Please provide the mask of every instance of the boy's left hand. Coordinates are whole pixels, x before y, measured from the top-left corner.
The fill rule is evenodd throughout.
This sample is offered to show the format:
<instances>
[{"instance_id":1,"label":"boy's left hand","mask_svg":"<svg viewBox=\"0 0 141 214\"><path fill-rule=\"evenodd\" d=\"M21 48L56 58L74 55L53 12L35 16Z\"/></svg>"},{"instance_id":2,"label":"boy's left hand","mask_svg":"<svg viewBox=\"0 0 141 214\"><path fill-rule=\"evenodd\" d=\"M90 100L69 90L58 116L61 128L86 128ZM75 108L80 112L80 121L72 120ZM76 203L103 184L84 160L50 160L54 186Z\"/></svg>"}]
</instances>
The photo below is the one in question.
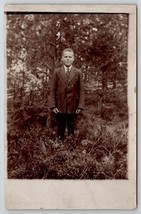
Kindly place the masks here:
<instances>
[{"instance_id":1,"label":"boy's left hand","mask_svg":"<svg viewBox=\"0 0 141 214\"><path fill-rule=\"evenodd\" d=\"M75 113L78 114L81 112L81 109L76 109Z\"/></svg>"}]
</instances>

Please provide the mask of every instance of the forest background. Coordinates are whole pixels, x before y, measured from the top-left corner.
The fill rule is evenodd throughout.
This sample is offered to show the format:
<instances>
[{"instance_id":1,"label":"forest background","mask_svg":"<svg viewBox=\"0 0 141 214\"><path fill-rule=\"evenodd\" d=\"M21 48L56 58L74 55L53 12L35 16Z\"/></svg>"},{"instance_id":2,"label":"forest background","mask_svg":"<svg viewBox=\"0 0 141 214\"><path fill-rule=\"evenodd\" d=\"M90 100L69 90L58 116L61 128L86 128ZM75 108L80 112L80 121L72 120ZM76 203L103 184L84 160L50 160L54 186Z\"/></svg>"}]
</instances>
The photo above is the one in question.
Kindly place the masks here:
<instances>
[{"instance_id":1,"label":"forest background","mask_svg":"<svg viewBox=\"0 0 141 214\"><path fill-rule=\"evenodd\" d=\"M7 21L6 25L7 29L6 49L7 65L7 125L8 161L8 178L33 179L124 179L128 178L127 165L128 141L128 113L127 90L127 68L128 40L128 14L68 14L64 13L60 14L34 13L7 13ZM67 47L72 47L75 53L75 66L81 68L85 87L85 109L81 115L79 115L74 139L67 137L65 142L61 143L57 141L55 132L56 126L54 117L49 108L50 83L54 68L60 66L61 51Z\"/></svg>"}]
</instances>

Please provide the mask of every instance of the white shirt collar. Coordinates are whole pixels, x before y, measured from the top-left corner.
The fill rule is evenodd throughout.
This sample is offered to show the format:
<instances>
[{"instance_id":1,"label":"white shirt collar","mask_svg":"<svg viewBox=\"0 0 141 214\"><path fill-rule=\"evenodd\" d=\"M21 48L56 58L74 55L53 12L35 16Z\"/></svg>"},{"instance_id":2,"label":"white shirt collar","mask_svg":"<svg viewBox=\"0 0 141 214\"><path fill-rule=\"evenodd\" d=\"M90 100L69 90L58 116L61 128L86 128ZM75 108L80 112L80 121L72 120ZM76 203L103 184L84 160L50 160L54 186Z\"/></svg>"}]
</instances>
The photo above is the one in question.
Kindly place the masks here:
<instances>
[{"instance_id":1,"label":"white shirt collar","mask_svg":"<svg viewBox=\"0 0 141 214\"><path fill-rule=\"evenodd\" d=\"M64 65L65 73L68 71L68 67ZM69 66L69 72L71 70L72 66L73 65Z\"/></svg>"}]
</instances>

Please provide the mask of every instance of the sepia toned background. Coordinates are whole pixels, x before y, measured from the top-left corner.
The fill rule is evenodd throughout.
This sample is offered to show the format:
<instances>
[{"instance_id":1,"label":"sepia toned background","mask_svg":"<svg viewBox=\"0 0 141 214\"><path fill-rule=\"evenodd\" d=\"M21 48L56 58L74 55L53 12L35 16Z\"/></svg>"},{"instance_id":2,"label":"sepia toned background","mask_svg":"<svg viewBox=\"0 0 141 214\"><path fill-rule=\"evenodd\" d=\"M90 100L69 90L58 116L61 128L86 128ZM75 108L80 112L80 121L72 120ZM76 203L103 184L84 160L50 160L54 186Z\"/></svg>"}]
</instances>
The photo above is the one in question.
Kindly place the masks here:
<instances>
[{"instance_id":1,"label":"sepia toned background","mask_svg":"<svg viewBox=\"0 0 141 214\"><path fill-rule=\"evenodd\" d=\"M70 14L66 13L62 14L32 13L6 13L7 19L6 25L7 29L6 45L7 51L7 122L8 158L8 178L33 179L120 179L127 179L127 157L128 117L127 94L127 58L128 36L128 14ZM67 138L63 146L55 138L55 119L49 109L49 104L50 82L54 68L60 66L61 51L67 47L72 47L75 53L75 66L82 69L83 80L85 84L85 109L82 115L79 116L74 142L72 138Z\"/></svg>"},{"instance_id":2,"label":"sepia toned background","mask_svg":"<svg viewBox=\"0 0 141 214\"><path fill-rule=\"evenodd\" d=\"M6 40L7 54L7 124L8 156L8 178L35 179L44 179L48 178L57 179L127 179L127 155L128 117L127 94L127 58L128 36L128 14L98 14L94 13L90 14L79 13L71 14L66 13L62 14L32 13L7 13L7 36ZM82 115L79 116L74 142L72 138L67 138L64 145L59 145L59 143L55 138L55 119L49 109L49 104L50 82L54 68L60 66L60 59L62 50L67 47L72 47L75 53L75 66L82 69L83 80L85 84L85 109Z\"/></svg>"}]
</instances>

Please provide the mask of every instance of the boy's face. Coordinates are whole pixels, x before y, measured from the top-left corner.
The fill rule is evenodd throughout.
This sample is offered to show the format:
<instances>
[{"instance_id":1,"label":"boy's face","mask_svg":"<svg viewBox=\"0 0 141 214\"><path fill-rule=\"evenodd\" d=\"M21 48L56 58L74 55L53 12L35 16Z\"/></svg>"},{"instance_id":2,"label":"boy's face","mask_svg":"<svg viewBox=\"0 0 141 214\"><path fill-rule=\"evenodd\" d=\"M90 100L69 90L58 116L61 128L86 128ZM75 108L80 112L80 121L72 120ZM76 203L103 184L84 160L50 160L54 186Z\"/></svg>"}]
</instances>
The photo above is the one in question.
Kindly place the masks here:
<instances>
[{"instance_id":1,"label":"boy's face","mask_svg":"<svg viewBox=\"0 0 141 214\"><path fill-rule=\"evenodd\" d=\"M69 51L64 51L61 59L64 65L68 67L71 66L74 60L74 53Z\"/></svg>"}]
</instances>

